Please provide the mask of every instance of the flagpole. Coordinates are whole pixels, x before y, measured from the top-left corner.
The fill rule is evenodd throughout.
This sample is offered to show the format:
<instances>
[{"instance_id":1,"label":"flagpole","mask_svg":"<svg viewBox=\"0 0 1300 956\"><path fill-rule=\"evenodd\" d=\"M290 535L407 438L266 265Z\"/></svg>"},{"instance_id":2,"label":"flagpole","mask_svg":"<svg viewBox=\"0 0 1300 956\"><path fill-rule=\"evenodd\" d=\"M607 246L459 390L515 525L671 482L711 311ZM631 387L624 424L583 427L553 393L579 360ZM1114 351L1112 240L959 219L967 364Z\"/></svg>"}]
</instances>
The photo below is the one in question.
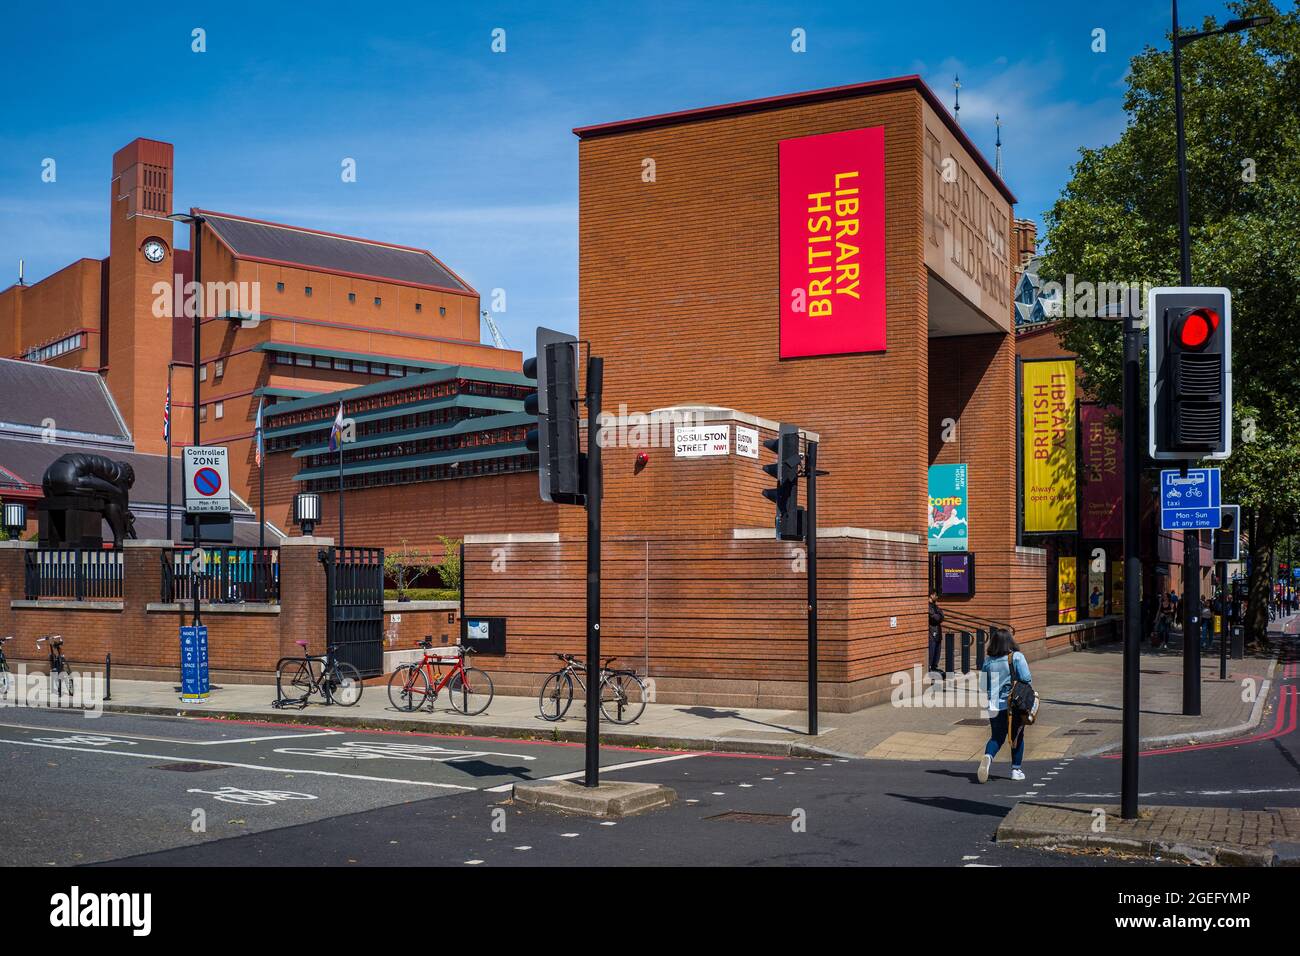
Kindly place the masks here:
<instances>
[{"instance_id":1,"label":"flagpole","mask_svg":"<svg viewBox=\"0 0 1300 956\"><path fill-rule=\"evenodd\" d=\"M263 441L263 398L259 398L256 422L255 447L256 458L259 472L259 549L265 549L265 498L264 471L265 451Z\"/></svg>"},{"instance_id":2,"label":"flagpole","mask_svg":"<svg viewBox=\"0 0 1300 956\"><path fill-rule=\"evenodd\" d=\"M167 487L166 496L166 536L169 547L174 543L173 538L172 512L173 508L172 475L172 433L170 417L172 373L174 366L174 362L168 362L168 379L165 414L165 421L167 444L166 483Z\"/></svg>"},{"instance_id":3,"label":"flagpole","mask_svg":"<svg viewBox=\"0 0 1300 956\"><path fill-rule=\"evenodd\" d=\"M341 550L344 546L344 497L343 474L343 445L342 436L340 433L339 450L339 539L338 546Z\"/></svg>"}]
</instances>

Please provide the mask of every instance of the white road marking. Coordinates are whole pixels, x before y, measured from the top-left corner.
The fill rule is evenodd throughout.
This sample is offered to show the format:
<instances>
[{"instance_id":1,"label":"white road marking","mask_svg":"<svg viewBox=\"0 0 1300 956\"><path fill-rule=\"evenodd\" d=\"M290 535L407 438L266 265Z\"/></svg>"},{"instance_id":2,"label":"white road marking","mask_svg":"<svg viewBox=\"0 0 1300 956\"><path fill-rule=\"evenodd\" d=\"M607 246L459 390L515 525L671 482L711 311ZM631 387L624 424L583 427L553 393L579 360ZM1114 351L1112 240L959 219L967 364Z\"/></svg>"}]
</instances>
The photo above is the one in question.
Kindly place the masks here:
<instances>
[{"instance_id":1,"label":"white road marking","mask_svg":"<svg viewBox=\"0 0 1300 956\"><path fill-rule=\"evenodd\" d=\"M997 865L986 864L980 863L966 863L964 867L972 868L970 867L979 868L997 868Z\"/></svg>"},{"instance_id":2,"label":"white road marking","mask_svg":"<svg viewBox=\"0 0 1300 956\"><path fill-rule=\"evenodd\" d=\"M220 766L290 774L301 774L388 783L394 783L473 792L474 787L443 783L364 775L309 769L274 767L215 759L205 759L204 763L210 763ZM169 761L177 760L176 754L164 755L48 744L0 739L0 745L22 746L107 755Z\"/></svg>"},{"instance_id":3,"label":"white road marking","mask_svg":"<svg viewBox=\"0 0 1300 956\"><path fill-rule=\"evenodd\" d=\"M140 740L192 746L209 746L225 744L251 743L289 739L298 739L331 735L338 735L345 732L334 730L324 730L315 732L272 735L229 739L207 740L192 740L131 733L114 733L101 735L124 738L128 740ZM74 735L83 734L102 736L84 729L74 730L35 725L0 723L0 728L41 731L45 733L54 733Z\"/></svg>"},{"instance_id":4,"label":"white road marking","mask_svg":"<svg viewBox=\"0 0 1300 956\"><path fill-rule=\"evenodd\" d=\"M566 833L559 834L565 838L575 838L579 836L579 834L575 832L570 832Z\"/></svg>"},{"instance_id":5,"label":"white road marking","mask_svg":"<svg viewBox=\"0 0 1300 956\"><path fill-rule=\"evenodd\" d=\"M968 861L978 860L980 855L965 855L961 858L963 862Z\"/></svg>"},{"instance_id":6,"label":"white road marking","mask_svg":"<svg viewBox=\"0 0 1300 956\"><path fill-rule=\"evenodd\" d=\"M526 851L532 849L531 845L520 845L513 848L517 851Z\"/></svg>"},{"instance_id":7,"label":"white road marking","mask_svg":"<svg viewBox=\"0 0 1300 956\"><path fill-rule=\"evenodd\" d=\"M464 861L464 865L476 865L481 864L485 861L478 859Z\"/></svg>"},{"instance_id":8,"label":"white road marking","mask_svg":"<svg viewBox=\"0 0 1300 956\"><path fill-rule=\"evenodd\" d=\"M617 826L617 821L604 821L599 825L609 827Z\"/></svg>"},{"instance_id":9,"label":"white road marking","mask_svg":"<svg viewBox=\"0 0 1300 956\"><path fill-rule=\"evenodd\" d=\"M618 770L634 768L661 763L693 758L700 755L695 753L684 753L600 767L602 773ZM540 778L541 780L550 781L575 779L585 776L585 771L576 771L569 773L556 775ZM507 792L513 789L514 782L493 787L487 788L485 792L492 793Z\"/></svg>"}]
</instances>

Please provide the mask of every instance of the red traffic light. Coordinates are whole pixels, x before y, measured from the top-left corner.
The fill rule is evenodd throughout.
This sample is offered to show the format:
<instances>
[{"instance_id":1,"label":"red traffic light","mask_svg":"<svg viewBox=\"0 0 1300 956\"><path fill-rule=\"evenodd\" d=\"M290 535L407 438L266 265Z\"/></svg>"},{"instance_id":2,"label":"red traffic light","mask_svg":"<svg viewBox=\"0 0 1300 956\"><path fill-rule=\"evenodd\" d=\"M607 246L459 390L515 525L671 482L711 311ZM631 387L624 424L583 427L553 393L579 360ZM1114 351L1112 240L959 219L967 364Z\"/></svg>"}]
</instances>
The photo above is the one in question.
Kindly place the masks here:
<instances>
[{"instance_id":1,"label":"red traffic light","mask_svg":"<svg viewBox=\"0 0 1300 956\"><path fill-rule=\"evenodd\" d=\"M1199 308L1184 316L1177 332L1179 342L1184 348L1199 349L1205 346L1220 324L1220 315L1216 310L1209 308Z\"/></svg>"}]
</instances>

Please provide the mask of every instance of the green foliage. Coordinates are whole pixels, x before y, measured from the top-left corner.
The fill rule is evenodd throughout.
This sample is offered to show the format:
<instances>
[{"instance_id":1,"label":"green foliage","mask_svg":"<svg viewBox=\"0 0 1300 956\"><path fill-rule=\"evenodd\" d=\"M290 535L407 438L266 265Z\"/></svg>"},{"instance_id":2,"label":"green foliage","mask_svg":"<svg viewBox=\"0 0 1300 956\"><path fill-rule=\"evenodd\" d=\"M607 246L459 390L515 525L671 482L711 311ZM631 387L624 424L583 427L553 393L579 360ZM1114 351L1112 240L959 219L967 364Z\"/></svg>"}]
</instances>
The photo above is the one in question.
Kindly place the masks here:
<instances>
[{"instance_id":1,"label":"green foliage","mask_svg":"<svg viewBox=\"0 0 1300 956\"><path fill-rule=\"evenodd\" d=\"M439 534L439 540L444 550L443 560L435 566L445 588L459 593L462 586L462 571L460 547L461 540Z\"/></svg>"},{"instance_id":2,"label":"green foliage","mask_svg":"<svg viewBox=\"0 0 1300 956\"><path fill-rule=\"evenodd\" d=\"M1234 453L1224 465L1227 497L1256 509L1273 535L1300 530L1300 352L1290 331L1300 317L1300 41L1300 11L1283 14L1268 0L1232 3L1233 16L1269 15L1274 23L1241 34L1204 38L1182 48L1186 124L1193 283L1228 287L1233 295ZM1046 216L1046 248L1041 273L1046 281L1131 282L1178 286L1178 219L1172 60L1167 37L1158 50L1149 48L1132 60L1124 106L1130 122L1118 142L1082 152L1067 186ZM1079 354L1087 389L1103 402L1121 405L1121 323L1062 318L1063 343Z\"/></svg>"},{"instance_id":3,"label":"green foliage","mask_svg":"<svg viewBox=\"0 0 1300 956\"><path fill-rule=\"evenodd\" d=\"M408 584L430 571L434 565L427 555L410 548L406 539L402 539L400 548L385 551L384 562L385 575L395 583L398 597L406 593Z\"/></svg>"}]
</instances>

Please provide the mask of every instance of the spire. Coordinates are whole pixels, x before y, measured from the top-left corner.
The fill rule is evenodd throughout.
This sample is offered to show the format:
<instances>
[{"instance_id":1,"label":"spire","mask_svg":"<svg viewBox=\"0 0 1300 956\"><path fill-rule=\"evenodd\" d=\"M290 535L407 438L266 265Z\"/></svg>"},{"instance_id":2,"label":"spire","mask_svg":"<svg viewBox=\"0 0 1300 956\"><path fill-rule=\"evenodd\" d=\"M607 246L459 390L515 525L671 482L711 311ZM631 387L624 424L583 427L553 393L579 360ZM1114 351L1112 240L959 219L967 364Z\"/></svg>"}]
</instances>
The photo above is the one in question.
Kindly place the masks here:
<instances>
[{"instance_id":1,"label":"spire","mask_svg":"<svg viewBox=\"0 0 1300 956\"><path fill-rule=\"evenodd\" d=\"M996 135L995 152L995 173L1001 178L1003 173L1002 158L1002 146L1000 134L1000 114L995 116Z\"/></svg>"},{"instance_id":2,"label":"spire","mask_svg":"<svg viewBox=\"0 0 1300 956\"><path fill-rule=\"evenodd\" d=\"M954 89L954 118L959 122L960 107L959 96L960 87L961 87L959 75L955 74L953 83Z\"/></svg>"}]
</instances>

